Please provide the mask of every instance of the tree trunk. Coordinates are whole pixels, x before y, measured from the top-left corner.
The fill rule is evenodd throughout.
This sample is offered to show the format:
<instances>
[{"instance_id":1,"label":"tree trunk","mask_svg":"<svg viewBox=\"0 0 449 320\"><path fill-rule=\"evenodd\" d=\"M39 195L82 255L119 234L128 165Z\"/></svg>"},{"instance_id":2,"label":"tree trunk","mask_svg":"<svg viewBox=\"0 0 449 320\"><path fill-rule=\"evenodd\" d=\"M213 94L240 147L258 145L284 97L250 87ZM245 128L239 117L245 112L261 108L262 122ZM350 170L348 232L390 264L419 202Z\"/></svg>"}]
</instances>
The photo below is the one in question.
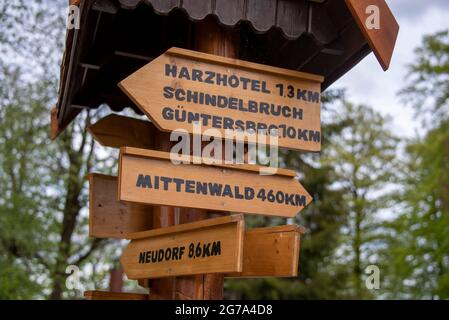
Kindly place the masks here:
<instances>
[{"instance_id":1,"label":"tree trunk","mask_svg":"<svg viewBox=\"0 0 449 320\"><path fill-rule=\"evenodd\" d=\"M78 216L81 209L81 204L79 199L85 179L78 177L83 165L83 157L84 145L80 149L80 153L72 149L70 135L66 134L62 139L65 150L69 160L69 170L66 188L67 190L63 212L63 218L60 235L60 240L57 251L57 258L54 266L52 279L53 283L50 299L55 300L61 300L66 277L65 270L69 262L72 236L76 226Z\"/></svg>"},{"instance_id":2,"label":"tree trunk","mask_svg":"<svg viewBox=\"0 0 449 320\"><path fill-rule=\"evenodd\" d=\"M355 280L355 286L356 298L361 298L362 291L361 282L362 281L361 276L362 276L361 271L361 213L356 209L355 216L355 231L353 244L354 256L355 254L354 263L354 268L353 268Z\"/></svg>"}]
</instances>

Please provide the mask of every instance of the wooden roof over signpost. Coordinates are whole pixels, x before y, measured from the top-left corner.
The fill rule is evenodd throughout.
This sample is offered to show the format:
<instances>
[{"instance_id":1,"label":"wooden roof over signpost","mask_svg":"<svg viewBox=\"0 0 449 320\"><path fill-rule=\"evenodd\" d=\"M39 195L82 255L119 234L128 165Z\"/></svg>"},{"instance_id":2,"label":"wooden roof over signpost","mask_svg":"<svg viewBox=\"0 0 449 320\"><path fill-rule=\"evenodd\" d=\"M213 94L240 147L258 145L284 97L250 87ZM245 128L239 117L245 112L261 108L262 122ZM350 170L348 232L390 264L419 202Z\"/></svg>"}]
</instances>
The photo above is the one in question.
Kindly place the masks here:
<instances>
[{"instance_id":1,"label":"wooden roof over signpost","mask_svg":"<svg viewBox=\"0 0 449 320\"><path fill-rule=\"evenodd\" d=\"M52 110L52 138L56 137L77 115L83 108L96 108L105 103L114 111L121 111L128 106L141 115L141 112L117 86L119 82L173 46L189 49L193 48L192 35L197 25L210 18L225 28L232 28L238 35L240 44L239 59L299 71L317 74L324 77L322 92L374 50L383 68L387 69L395 43L398 29L397 24L384 0L372 1L380 6L382 17L382 28L375 33L364 28L365 13L354 6L354 1L345 0L110 0L70 0L69 3L79 6L81 13L80 29L67 31L65 51L61 67L60 84L57 106Z\"/></svg>"}]
</instances>

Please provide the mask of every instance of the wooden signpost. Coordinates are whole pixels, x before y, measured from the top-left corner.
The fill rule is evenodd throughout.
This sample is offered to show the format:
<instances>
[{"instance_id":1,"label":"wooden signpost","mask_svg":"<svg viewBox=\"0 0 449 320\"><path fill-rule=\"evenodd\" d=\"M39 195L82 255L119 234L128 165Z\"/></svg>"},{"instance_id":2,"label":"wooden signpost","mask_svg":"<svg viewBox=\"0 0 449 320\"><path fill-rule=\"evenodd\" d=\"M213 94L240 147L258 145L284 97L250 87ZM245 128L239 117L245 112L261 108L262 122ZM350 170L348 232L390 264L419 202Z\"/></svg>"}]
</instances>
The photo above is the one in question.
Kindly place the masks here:
<instances>
[{"instance_id":1,"label":"wooden signpost","mask_svg":"<svg viewBox=\"0 0 449 320\"><path fill-rule=\"evenodd\" d=\"M155 1L146 0L157 14L167 14L174 8L183 9L190 19L178 19L175 15L150 21L137 11L127 13L140 30L129 42L124 31L104 49L104 41L114 30L133 31L122 25L130 19L114 19L114 25L108 22L120 9L108 2L83 7L81 18L82 29L68 31L66 50L61 68L61 84L57 107L52 110L52 136L56 137L80 112L80 107L94 108L105 102L116 112L126 107L143 112L150 122L111 114L87 129L102 146L120 148L118 177L89 174L89 233L90 237L125 239L131 240L120 259L126 275L149 290L149 294L139 294L86 291L85 298L95 300L198 299L222 299L224 277L297 277L302 227L291 225L245 230L243 213L292 218L313 200L298 181L294 171L246 164L236 165L215 164L189 155L172 161L170 152L174 146L168 134L174 131L242 142L248 145L255 143L302 151L319 152L321 148L320 102L321 92L363 58L372 49L385 70L389 67L399 27L385 0L306 1L236 1L228 11L222 6L204 6L202 1L169 1L169 10ZM108 18L91 20L90 10L108 13ZM92 22L99 26L94 40L86 31ZM121 8L133 9L140 1L122 1ZM235 59L240 58L291 68L285 69ZM240 21L248 21L262 36L243 26ZM154 59L158 55L172 45L179 45L196 51L173 47ZM274 27L282 32L265 33ZM310 71L324 76L296 71ZM213 14L217 19L204 18Z\"/></svg>"},{"instance_id":2,"label":"wooden signpost","mask_svg":"<svg viewBox=\"0 0 449 320\"><path fill-rule=\"evenodd\" d=\"M311 202L312 198L295 178L296 173L290 170L278 169L276 175L259 175L269 168L252 165L226 165L182 164L176 165L171 162L169 153L126 147L121 149L119 167L119 183L118 196L121 201L125 201L156 205L172 206L265 215L272 216L293 217Z\"/></svg>"},{"instance_id":3,"label":"wooden signpost","mask_svg":"<svg viewBox=\"0 0 449 320\"><path fill-rule=\"evenodd\" d=\"M159 210L165 206L286 217L293 217L312 201L311 197L295 178L296 173L290 170L269 168L252 165L238 165L204 164L203 159L187 156L181 165L171 162L170 153L151 150L157 146L158 129L169 131L181 128L192 134L193 122L199 119L203 129L219 129L213 136L225 137L226 129L264 129L274 128L278 130L279 146L298 150L319 151L321 142L320 119L320 77L174 48L121 82L120 86L154 123L111 114L87 129L104 146L120 148L119 178L90 174L90 236L132 239L121 258L121 263L128 278L146 282L150 279L164 278L156 283L170 291L174 277L179 277L180 288L198 282L193 278L181 278L186 276L222 274L226 277L293 277L298 275L299 245L302 228L295 226L284 226L245 230L243 215L228 216L166 227L154 226L153 209ZM90 292L88 299L105 299L110 296L97 292ZM157 286L152 297L162 295Z\"/></svg>"},{"instance_id":4,"label":"wooden signpost","mask_svg":"<svg viewBox=\"0 0 449 320\"><path fill-rule=\"evenodd\" d=\"M244 220L242 215L234 215L179 225L131 234L127 236L132 240L121 257L121 263L129 279L140 279L200 274L205 273L225 273L242 271L242 262L244 227Z\"/></svg>"},{"instance_id":5,"label":"wooden signpost","mask_svg":"<svg viewBox=\"0 0 449 320\"><path fill-rule=\"evenodd\" d=\"M226 130L240 130L244 132L254 131L274 134L276 129L280 147L298 150L313 151L321 151L320 105L321 85L323 77L316 75L278 68L177 48L172 48L121 82L119 86L140 109L163 131L182 129L194 134L193 125L195 121L201 123L203 134L215 137L226 138ZM247 141L245 137L236 136L235 140Z\"/></svg>"}]
</instances>

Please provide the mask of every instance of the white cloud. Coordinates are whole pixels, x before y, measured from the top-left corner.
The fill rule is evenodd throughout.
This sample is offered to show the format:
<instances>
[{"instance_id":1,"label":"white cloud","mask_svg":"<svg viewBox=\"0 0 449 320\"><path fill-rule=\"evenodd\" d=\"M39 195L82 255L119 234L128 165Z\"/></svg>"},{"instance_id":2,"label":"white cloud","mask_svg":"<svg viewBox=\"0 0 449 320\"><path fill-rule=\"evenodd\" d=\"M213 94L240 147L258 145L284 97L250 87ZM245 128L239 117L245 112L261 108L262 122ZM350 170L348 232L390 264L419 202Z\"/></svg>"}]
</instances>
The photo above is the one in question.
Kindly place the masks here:
<instances>
[{"instance_id":1,"label":"white cloud","mask_svg":"<svg viewBox=\"0 0 449 320\"><path fill-rule=\"evenodd\" d=\"M449 10L449 0L434 0L430 1L420 0L388 0L387 2L392 10L399 19L415 19L421 16L426 14L430 10L436 9L441 10Z\"/></svg>"}]
</instances>

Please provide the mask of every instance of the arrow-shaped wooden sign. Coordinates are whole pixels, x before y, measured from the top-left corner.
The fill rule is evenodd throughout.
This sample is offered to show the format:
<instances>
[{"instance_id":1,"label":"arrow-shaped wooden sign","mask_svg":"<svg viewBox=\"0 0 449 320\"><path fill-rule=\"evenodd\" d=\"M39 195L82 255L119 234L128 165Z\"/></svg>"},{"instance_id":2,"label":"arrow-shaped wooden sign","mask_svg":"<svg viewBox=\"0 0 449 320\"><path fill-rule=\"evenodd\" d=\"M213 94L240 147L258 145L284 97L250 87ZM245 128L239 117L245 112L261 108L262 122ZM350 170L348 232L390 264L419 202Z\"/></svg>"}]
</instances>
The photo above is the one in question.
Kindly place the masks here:
<instances>
[{"instance_id":1,"label":"arrow-shaped wooden sign","mask_svg":"<svg viewBox=\"0 0 449 320\"><path fill-rule=\"evenodd\" d=\"M173 164L170 158L170 153L126 147L121 149L119 167L119 188L118 192L119 200L148 204L193 208L286 217L293 217L311 202L312 198L303 187L295 178L296 173L290 170L278 169L275 175L260 175L266 172L271 172L270 168L251 165L215 165L194 164L193 160L186 164Z\"/></svg>"},{"instance_id":2,"label":"arrow-shaped wooden sign","mask_svg":"<svg viewBox=\"0 0 449 320\"><path fill-rule=\"evenodd\" d=\"M163 131L185 130L190 133L195 133L193 124L197 121L201 126L203 135L245 141L249 139L243 135L232 137L226 135L227 131L232 130L249 133L253 130L265 137L257 142L264 144L274 144L271 135L278 135L278 146L292 149L310 151L321 151L320 103L321 83L324 77L278 68L177 48L172 48L121 82L119 86L148 117Z\"/></svg>"},{"instance_id":3,"label":"arrow-shaped wooden sign","mask_svg":"<svg viewBox=\"0 0 449 320\"><path fill-rule=\"evenodd\" d=\"M235 215L183 224L128 235L131 242L125 250L120 260L126 275L131 279L139 279L212 273L242 272L242 262L244 227L243 215Z\"/></svg>"},{"instance_id":4,"label":"arrow-shaped wooden sign","mask_svg":"<svg viewBox=\"0 0 449 320\"><path fill-rule=\"evenodd\" d=\"M141 148L152 148L157 129L151 122L128 117L122 116L115 114L110 114L87 128L87 130L93 137L97 141L103 146L107 147L118 148L126 146Z\"/></svg>"}]
</instances>

